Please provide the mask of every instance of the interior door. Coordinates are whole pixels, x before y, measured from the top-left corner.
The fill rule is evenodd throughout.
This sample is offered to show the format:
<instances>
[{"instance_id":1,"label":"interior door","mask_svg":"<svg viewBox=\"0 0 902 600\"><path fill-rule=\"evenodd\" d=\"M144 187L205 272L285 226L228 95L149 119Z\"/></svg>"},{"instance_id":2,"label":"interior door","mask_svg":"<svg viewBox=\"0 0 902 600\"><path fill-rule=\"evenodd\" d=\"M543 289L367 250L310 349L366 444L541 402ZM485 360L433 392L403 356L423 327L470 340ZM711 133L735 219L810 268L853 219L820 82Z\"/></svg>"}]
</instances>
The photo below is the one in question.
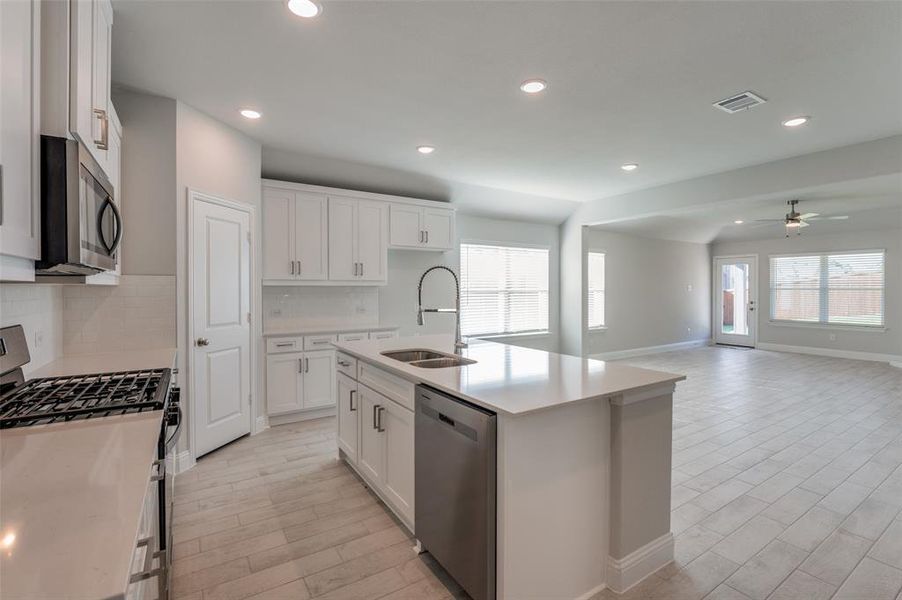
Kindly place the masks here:
<instances>
[{"instance_id":1,"label":"interior door","mask_svg":"<svg viewBox=\"0 0 902 600\"><path fill-rule=\"evenodd\" d=\"M334 386L335 377L334 358L334 350L321 350L304 353L303 396L303 405L304 409L331 406L335 405Z\"/></svg>"},{"instance_id":2,"label":"interior door","mask_svg":"<svg viewBox=\"0 0 902 600\"><path fill-rule=\"evenodd\" d=\"M294 194L288 191L275 189L264 189L263 198L263 231L267 232L262 238L263 254L263 279L292 279L295 272L293 240L294 225L293 216L293 202Z\"/></svg>"},{"instance_id":3,"label":"interior door","mask_svg":"<svg viewBox=\"0 0 902 600\"><path fill-rule=\"evenodd\" d=\"M357 382L342 373L337 373L338 425L338 445L352 463L357 463L358 431L358 417L359 399L357 395Z\"/></svg>"},{"instance_id":4,"label":"interior door","mask_svg":"<svg viewBox=\"0 0 902 600\"><path fill-rule=\"evenodd\" d=\"M191 403L195 437L195 450L198 457L250 432L250 369L251 351L250 314L250 213L218 203L205 196L191 192L189 198L192 214L191 307L193 336L192 385Z\"/></svg>"},{"instance_id":5,"label":"interior door","mask_svg":"<svg viewBox=\"0 0 902 600\"><path fill-rule=\"evenodd\" d=\"M755 347L757 331L757 256L743 256L741 257L715 257L714 262L715 296L714 309L714 339L715 343L749 347Z\"/></svg>"},{"instance_id":6,"label":"interior door","mask_svg":"<svg viewBox=\"0 0 902 600\"><path fill-rule=\"evenodd\" d=\"M355 215L357 207L357 200L340 197L329 197L328 243L329 249L329 278L336 280L352 280L357 279L357 272Z\"/></svg>"},{"instance_id":7,"label":"interior door","mask_svg":"<svg viewBox=\"0 0 902 600\"><path fill-rule=\"evenodd\" d=\"M361 270L359 279L367 281L382 281L387 279L387 205L383 203L360 200L358 205L356 226L357 232L357 258Z\"/></svg>"},{"instance_id":8,"label":"interior door","mask_svg":"<svg viewBox=\"0 0 902 600\"><path fill-rule=\"evenodd\" d=\"M299 192L295 194L294 207L294 256L296 260L296 277L305 280L322 280L327 279L328 273L326 237L328 233L327 199L324 195L309 193Z\"/></svg>"}]
</instances>

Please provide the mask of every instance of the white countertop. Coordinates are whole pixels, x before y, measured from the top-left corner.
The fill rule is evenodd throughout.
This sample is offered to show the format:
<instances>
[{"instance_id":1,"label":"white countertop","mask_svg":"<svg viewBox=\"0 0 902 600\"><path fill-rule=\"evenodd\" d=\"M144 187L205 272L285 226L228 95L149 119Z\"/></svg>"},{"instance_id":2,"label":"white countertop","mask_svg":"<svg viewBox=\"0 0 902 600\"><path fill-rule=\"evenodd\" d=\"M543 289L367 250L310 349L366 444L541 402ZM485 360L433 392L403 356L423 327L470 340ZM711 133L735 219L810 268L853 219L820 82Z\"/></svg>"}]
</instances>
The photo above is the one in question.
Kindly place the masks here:
<instances>
[{"instance_id":1,"label":"white countertop","mask_svg":"<svg viewBox=\"0 0 902 600\"><path fill-rule=\"evenodd\" d=\"M428 335L392 339L333 343L337 348L360 359L383 368L411 381L428 385L497 412L518 415L593 398L612 396L684 380L685 376L487 341L471 339L469 347L463 350L462 355L478 362L467 366L435 369L420 368L383 356L382 351L401 349L428 349L453 354L453 335Z\"/></svg>"},{"instance_id":2,"label":"white countertop","mask_svg":"<svg viewBox=\"0 0 902 600\"><path fill-rule=\"evenodd\" d=\"M173 348L124 351L113 353L78 355L62 357L34 371L29 378L64 376L158 368L170 368L174 367L177 350Z\"/></svg>"},{"instance_id":3,"label":"white countertop","mask_svg":"<svg viewBox=\"0 0 902 600\"><path fill-rule=\"evenodd\" d=\"M0 595L4 600L48 598L60 599L111 598L122 597L126 590L144 502L161 426L162 410L145 413L3 430L0 436L0 544L13 540L8 546L0 548Z\"/></svg>"},{"instance_id":4,"label":"white countertop","mask_svg":"<svg viewBox=\"0 0 902 600\"><path fill-rule=\"evenodd\" d=\"M298 335L313 335L333 333L342 333L397 330L400 326L394 325L345 326L341 325L332 327L324 326L296 327L270 328L266 329L263 333L263 337L268 337Z\"/></svg>"}]
</instances>

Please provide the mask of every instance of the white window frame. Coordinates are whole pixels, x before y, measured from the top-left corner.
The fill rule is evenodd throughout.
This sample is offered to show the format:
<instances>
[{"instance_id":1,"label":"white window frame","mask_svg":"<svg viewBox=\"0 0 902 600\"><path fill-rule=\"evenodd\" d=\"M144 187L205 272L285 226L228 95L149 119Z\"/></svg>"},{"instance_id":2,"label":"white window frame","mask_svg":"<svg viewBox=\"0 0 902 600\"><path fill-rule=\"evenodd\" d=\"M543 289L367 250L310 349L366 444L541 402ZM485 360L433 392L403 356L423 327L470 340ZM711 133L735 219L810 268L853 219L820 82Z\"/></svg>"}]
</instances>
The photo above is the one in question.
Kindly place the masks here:
<instances>
[{"instance_id":1,"label":"white window frame","mask_svg":"<svg viewBox=\"0 0 902 600\"><path fill-rule=\"evenodd\" d=\"M461 296L463 301L464 291L462 285L463 278L462 269L461 248L465 245L474 245L491 246L503 248L519 248L545 250L548 252L548 328L544 329L486 334L467 334L463 337L485 339L519 337L535 337L551 335L552 311L553 307L552 302L552 248L548 245L476 239L460 239L458 246L458 274L461 280ZM461 311L465 310L461 305Z\"/></svg>"},{"instance_id":2,"label":"white window frame","mask_svg":"<svg viewBox=\"0 0 902 600\"><path fill-rule=\"evenodd\" d=\"M608 270L607 259L607 252L600 249L588 249L586 257L586 310L587 328L591 331L603 331L607 329L607 322L606 318L607 312L607 274ZM591 293L591 289L589 283L589 254L599 254L603 257L604 263L604 278L602 291L604 296L605 302L604 301L605 310L603 311L601 324L594 325L589 322L589 297Z\"/></svg>"},{"instance_id":3,"label":"white window frame","mask_svg":"<svg viewBox=\"0 0 902 600\"><path fill-rule=\"evenodd\" d=\"M772 254L768 255L768 281L769 323L776 326L797 327L802 328L886 332L886 249L877 248L869 249L845 250L829 250ZM774 318L774 300L772 284L772 264L771 259L778 258L816 256L822 257L829 256L864 254L871 254L878 253L883 254L883 273L884 279L881 291L881 311L882 323L878 325L855 324L845 323L831 323L826 320L829 313L829 307L825 300L828 296L829 287L823 280L823 269L821 272L820 289L821 307L818 321L806 321Z\"/></svg>"}]
</instances>

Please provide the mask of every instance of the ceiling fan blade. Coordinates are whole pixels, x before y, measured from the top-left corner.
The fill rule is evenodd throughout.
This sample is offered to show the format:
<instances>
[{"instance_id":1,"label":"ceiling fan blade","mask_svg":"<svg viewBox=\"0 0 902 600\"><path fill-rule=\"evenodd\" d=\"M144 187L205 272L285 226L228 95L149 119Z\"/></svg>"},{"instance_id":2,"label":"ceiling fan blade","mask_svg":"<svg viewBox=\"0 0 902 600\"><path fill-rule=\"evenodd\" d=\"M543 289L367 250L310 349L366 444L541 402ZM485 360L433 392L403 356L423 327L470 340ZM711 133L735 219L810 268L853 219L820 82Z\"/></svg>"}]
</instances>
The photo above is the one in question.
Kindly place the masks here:
<instances>
[{"instance_id":1,"label":"ceiling fan blade","mask_svg":"<svg viewBox=\"0 0 902 600\"><path fill-rule=\"evenodd\" d=\"M806 213L801 215L797 218L804 219L808 219L819 216L819 213Z\"/></svg>"},{"instance_id":2,"label":"ceiling fan blade","mask_svg":"<svg viewBox=\"0 0 902 600\"><path fill-rule=\"evenodd\" d=\"M753 221L755 222L759 222L763 223L768 222L778 222L782 223L785 222L785 219L757 219Z\"/></svg>"},{"instance_id":3,"label":"ceiling fan blade","mask_svg":"<svg viewBox=\"0 0 902 600\"><path fill-rule=\"evenodd\" d=\"M798 226L799 228L808 227L810 223L806 223L805 221L800 221Z\"/></svg>"},{"instance_id":4,"label":"ceiling fan blade","mask_svg":"<svg viewBox=\"0 0 902 600\"><path fill-rule=\"evenodd\" d=\"M833 220L845 220L849 219L849 215L835 215L833 216L820 216L814 217L807 219L812 221Z\"/></svg>"}]
</instances>

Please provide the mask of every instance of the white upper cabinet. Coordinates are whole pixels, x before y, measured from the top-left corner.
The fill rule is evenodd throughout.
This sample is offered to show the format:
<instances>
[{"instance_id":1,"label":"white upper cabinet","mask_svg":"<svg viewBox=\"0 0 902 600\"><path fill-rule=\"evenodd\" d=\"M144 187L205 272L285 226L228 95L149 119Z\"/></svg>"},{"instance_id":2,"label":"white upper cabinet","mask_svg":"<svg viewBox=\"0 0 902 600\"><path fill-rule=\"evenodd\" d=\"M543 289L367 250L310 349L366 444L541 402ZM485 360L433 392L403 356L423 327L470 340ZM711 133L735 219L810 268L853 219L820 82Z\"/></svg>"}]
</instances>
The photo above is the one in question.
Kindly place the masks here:
<instances>
[{"instance_id":1,"label":"white upper cabinet","mask_svg":"<svg viewBox=\"0 0 902 600\"><path fill-rule=\"evenodd\" d=\"M69 3L72 11L70 35L74 61L71 62L69 116L70 131L82 141L100 165L106 169L110 130L110 88L113 9L109 0L75 0Z\"/></svg>"},{"instance_id":2,"label":"white upper cabinet","mask_svg":"<svg viewBox=\"0 0 902 600\"><path fill-rule=\"evenodd\" d=\"M327 200L325 195L278 188L263 187L263 280L316 281L327 279Z\"/></svg>"},{"instance_id":3,"label":"white upper cabinet","mask_svg":"<svg viewBox=\"0 0 902 600\"><path fill-rule=\"evenodd\" d=\"M454 248L454 211L450 209L426 207L416 205L400 204L392 203L390 211L390 242L392 248L403 248L437 250L449 250Z\"/></svg>"},{"instance_id":4,"label":"white upper cabinet","mask_svg":"<svg viewBox=\"0 0 902 600\"><path fill-rule=\"evenodd\" d=\"M331 196L329 200L329 279L333 281L385 282L387 278L387 229L388 205L382 202L363 200L349 197Z\"/></svg>"},{"instance_id":5,"label":"white upper cabinet","mask_svg":"<svg viewBox=\"0 0 902 600\"><path fill-rule=\"evenodd\" d=\"M33 262L40 254L40 21L41 2L20 0L16 1L0 1L0 128L0 166L2 170L2 193L0 197L0 277L4 280L33 280L34 274Z\"/></svg>"}]
</instances>

